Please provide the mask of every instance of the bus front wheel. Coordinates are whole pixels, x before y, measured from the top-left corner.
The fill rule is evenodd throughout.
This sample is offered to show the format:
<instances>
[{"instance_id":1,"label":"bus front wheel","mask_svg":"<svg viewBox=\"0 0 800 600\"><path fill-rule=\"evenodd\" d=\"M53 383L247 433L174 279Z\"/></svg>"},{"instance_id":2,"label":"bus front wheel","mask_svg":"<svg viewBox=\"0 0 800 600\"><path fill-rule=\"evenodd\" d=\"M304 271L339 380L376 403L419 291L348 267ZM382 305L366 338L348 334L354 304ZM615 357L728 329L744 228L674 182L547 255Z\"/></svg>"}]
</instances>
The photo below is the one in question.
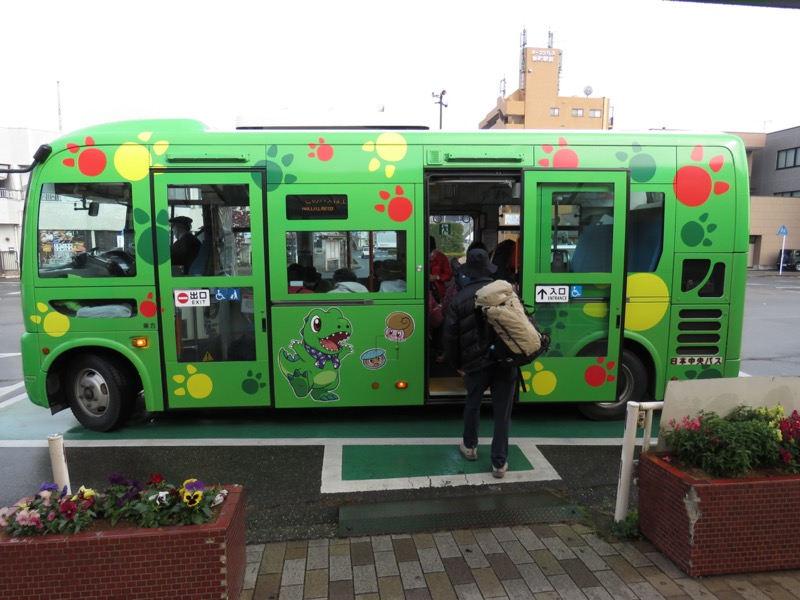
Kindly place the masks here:
<instances>
[{"instance_id":1,"label":"bus front wheel","mask_svg":"<svg viewBox=\"0 0 800 600\"><path fill-rule=\"evenodd\" d=\"M84 355L74 359L70 364L66 384L66 390L68 403L76 419L87 429L104 432L109 431L122 424L130 415L134 406L135 396L133 382L126 371L113 362L95 355Z\"/></svg>"},{"instance_id":2,"label":"bus front wheel","mask_svg":"<svg viewBox=\"0 0 800 600\"><path fill-rule=\"evenodd\" d=\"M617 398L616 402L584 404L579 405L580 412L589 419L599 421L623 419L626 414L628 401L641 401L647 389L648 383L647 369L637 355L629 350L623 350L618 371Z\"/></svg>"}]
</instances>

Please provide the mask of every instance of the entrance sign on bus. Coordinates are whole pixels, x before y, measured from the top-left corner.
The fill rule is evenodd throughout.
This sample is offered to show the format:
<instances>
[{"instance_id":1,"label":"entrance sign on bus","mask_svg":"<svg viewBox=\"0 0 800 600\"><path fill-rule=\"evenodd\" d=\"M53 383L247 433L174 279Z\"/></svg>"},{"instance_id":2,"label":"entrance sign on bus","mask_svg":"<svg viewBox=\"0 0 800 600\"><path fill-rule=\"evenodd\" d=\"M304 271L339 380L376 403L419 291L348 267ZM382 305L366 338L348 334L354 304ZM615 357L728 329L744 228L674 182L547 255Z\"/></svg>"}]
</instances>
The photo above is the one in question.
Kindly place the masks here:
<instances>
[{"instance_id":1,"label":"entrance sign on bus","mask_svg":"<svg viewBox=\"0 0 800 600\"><path fill-rule=\"evenodd\" d=\"M569 302L570 286L564 285L536 285L535 297L537 302L549 302L556 303Z\"/></svg>"},{"instance_id":2,"label":"entrance sign on bus","mask_svg":"<svg viewBox=\"0 0 800 600\"><path fill-rule=\"evenodd\" d=\"M208 289L175 289L174 293L175 307L201 306L210 306L210 294Z\"/></svg>"}]
</instances>

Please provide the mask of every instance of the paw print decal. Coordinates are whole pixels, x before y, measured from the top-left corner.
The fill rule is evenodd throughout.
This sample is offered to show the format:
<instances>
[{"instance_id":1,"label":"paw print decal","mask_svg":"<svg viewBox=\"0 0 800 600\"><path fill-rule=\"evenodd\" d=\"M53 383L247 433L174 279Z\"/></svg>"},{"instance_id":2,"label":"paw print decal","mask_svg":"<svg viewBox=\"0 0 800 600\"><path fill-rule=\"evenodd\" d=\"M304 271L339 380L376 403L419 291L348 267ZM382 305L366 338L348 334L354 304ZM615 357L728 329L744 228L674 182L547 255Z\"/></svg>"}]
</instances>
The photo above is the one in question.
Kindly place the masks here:
<instances>
[{"instance_id":1,"label":"paw print decal","mask_svg":"<svg viewBox=\"0 0 800 600\"><path fill-rule=\"evenodd\" d=\"M152 238L154 231L157 238L157 245L160 247L169 247L169 220L168 213L162 210L156 216L156 228L149 227L150 220L148 213L139 208L135 208L133 213L135 222L140 225L147 225L137 240L136 245L138 255L147 265L153 265L155 261ZM160 256L160 264L163 264L169 260L169 255L163 252Z\"/></svg>"},{"instance_id":2,"label":"paw print decal","mask_svg":"<svg viewBox=\"0 0 800 600\"><path fill-rule=\"evenodd\" d=\"M677 170L673 183L673 188L678 201L689 207L696 207L702 205L710 198L712 191L716 195L721 195L729 191L730 185L722 180L714 182L712 176L706 168L696 165L686 165ZM709 159L708 168L714 173L718 173L724 165L724 158L721 154ZM696 162L704 161L704 149L702 145L697 145L691 153L691 159Z\"/></svg>"},{"instance_id":3,"label":"paw print decal","mask_svg":"<svg viewBox=\"0 0 800 600\"><path fill-rule=\"evenodd\" d=\"M294 160L294 155L290 154L285 154L278 159L279 150L277 145L271 145L267 151L267 156L271 159L276 159L258 162L258 166L266 169L266 189L270 192L275 190L283 184L292 184L297 181L297 177L283 170L290 167ZM254 181L260 185L260 178L256 179L254 175Z\"/></svg>"},{"instance_id":4,"label":"paw print decal","mask_svg":"<svg viewBox=\"0 0 800 600\"><path fill-rule=\"evenodd\" d=\"M266 388L266 382L261 381L263 375L259 372L254 374L252 370L248 370L247 374L247 378L242 381L242 390L246 393L252 395L257 393L261 389Z\"/></svg>"},{"instance_id":5,"label":"paw print decal","mask_svg":"<svg viewBox=\"0 0 800 600\"><path fill-rule=\"evenodd\" d=\"M631 148L633 154L628 162L628 153L621 151L616 153L616 158L622 162L627 162L631 175L631 180L642 183L650 181L655 175L657 166L654 158L649 154L642 152L642 147L639 143L634 143Z\"/></svg>"},{"instance_id":6,"label":"paw print decal","mask_svg":"<svg viewBox=\"0 0 800 600\"><path fill-rule=\"evenodd\" d=\"M567 148L568 143L562 136L559 140L559 149L553 153L555 148L552 145L546 144L541 147L544 153L548 155L553 154L552 159L546 157L539 160L538 164L543 167L564 168L577 168L579 165L579 158L576 152Z\"/></svg>"},{"instance_id":7,"label":"paw print decal","mask_svg":"<svg viewBox=\"0 0 800 600\"><path fill-rule=\"evenodd\" d=\"M541 362L537 361L532 364L535 372L532 376L531 383L531 387L537 396L545 396L551 394L555 389L557 385L557 376L551 371L545 370ZM523 379L527 380L532 374L523 370Z\"/></svg>"},{"instance_id":8,"label":"paw print decal","mask_svg":"<svg viewBox=\"0 0 800 600\"><path fill-rule=\"evenodd\" d=\"M130 181L139 181L147 177L151 166L162 167L163 165L154 161L149 147L141 144L149 143L154 132L142 132L137 135L138 142L126 142L117 149L114 155L114 166L123 178ZM169 146L168 142L163 140L154 143L152 147L152 154L158 157L165 154Z\"/></svg>"},{"instance_id":9,"label":"paw print decal","mask_svg":"<svg viewBox=\"0 0 800 600\"><path fill-rule=\"evenodd\" d=\"M705 224L709 216L707 212L698 217L700 222L694 221L687 222L682 228L680 233L682 241L689 247L695 247L701 244L706 247L713 246L712 240L707 237L706 233L711 233L717 229L717 224Z\"/></svg>"},{"instance_id":10,"label":"paw print decal","mask_svg":"<svg viewBox=\"0 0 800 600\"><path fill-rule=\"evenodd\" d=\"M139 303L139 312L143 317L147 318L151 318L155 316L158 310L156 304L153 300L154 297L152 292L147 292L146 299Z\"/></svg>"},{"instance_id":11,"label":"paw print decal","mask_svg":"<svg viewBox=\"0 0 800 600\"><path fill-rule=\"evenodd\" d=\"M308 153L308 157L312 158L316 158L320 161L325 162L331 160L334 154L334 148L330 144L326 144L323 137L318 138L318 143L309 143L308 146L312 151Z\"/></svg>"},{"instance_id":12,"label":"paw print decal","mask_svg":"<svg viewBox=\"0 0 800 600\"><path fill-rule=\"evenodd\" d=\"M42 313L43 317L39 315L31 315L30 320L37 325L41 324L45 333L51 337L60 337L66 334L70 328L70 321L67 316L57 312L51 311L49 305L39 302L35 305L39 313Z\"/></svg>"},{"instance_id":13,"label":"paw print decal","mask_svg":"<svg viewBox=\"0 0 800 600\"><path fill-rule=\"evenodd\" d=\"M591 387L598 387L607 382L615 382L616 376L612 373L616 363L613 360L603 365L606 357L600 357L596 360L598 364L589 366L584 374L585 380Z\"/></svg>"},{"instance_id":14,"label":"paw print decal","mask_svg":"<svg viewBox=\"0 0 800 600\"><path fill-rule=\"evenodd\" d=\"M211 393L213 389L213 382L209 376L203 373L199 373L197 368L192 365L187 365L186 370L188 377L182 374L175 374L172 378L175 383L182 385L174 390L175 395L180 396L188 395L194 398L201 399L208 397Z\"/></svg>"},{"instance_id":15,"label":"paw print decal","mask_svg":"<svg viewBox=\"0 0 800 600\"><path fill-rule=\"evenodd\" d=\"M98 176L104 171L107 164L107 158L104 152L98 148L93 147L95 143L92 137L88 136L85 139L83 148L75 143L67 143L66 147L69 152L73 154L77 154L77 159L70 157L63 159L62 163L68 167L75 167L77 165L79 172L84 175L90 177Z\"/></svg>"},{"instance_id":16,"label":"paw print decal","mask_svg":"<svg viewBox=\"0 0 800 600\"><path fill-rule=\"evenodd\" d=\"M370 153L374 152L377 156L370 159L368 167L369 172L376 172L385 163L384 171L386 178L392 178L396 171L395 163L399 162L405 158L408 148L407 143L404 137L397 133L383 133L377 137L376 141L369 141L363 144L362 150Z\"/></svg>"},{"instance_id":17,"label":"paw print decal","mask_svg":"<svg viewBox=\"0 0 800 600\"><path fill-rule=\"evenodd\" d=\"M404 189L398 185L395 189L395 195L393 198L391 192L381 190L379 194L382 200L388 201L388 205L380 204L375 205L375 210L379 212L387 212L390 219L396 222L403 222L411 217L413 210L413 206L410 200L404 196Z\"/></svg>"},{"instance_id":18,"label":"paw print decal","mask_svg":"<svg viewBox=\"0 0 800 600\"><path fill-rule=\"evenodd\" d=\"M687 370L685 374L688 379L709 379L722 378L723 374L722 371L709 365L704 365L701 366L699 371L691 370Z\"/></svg>"}]
</instances>

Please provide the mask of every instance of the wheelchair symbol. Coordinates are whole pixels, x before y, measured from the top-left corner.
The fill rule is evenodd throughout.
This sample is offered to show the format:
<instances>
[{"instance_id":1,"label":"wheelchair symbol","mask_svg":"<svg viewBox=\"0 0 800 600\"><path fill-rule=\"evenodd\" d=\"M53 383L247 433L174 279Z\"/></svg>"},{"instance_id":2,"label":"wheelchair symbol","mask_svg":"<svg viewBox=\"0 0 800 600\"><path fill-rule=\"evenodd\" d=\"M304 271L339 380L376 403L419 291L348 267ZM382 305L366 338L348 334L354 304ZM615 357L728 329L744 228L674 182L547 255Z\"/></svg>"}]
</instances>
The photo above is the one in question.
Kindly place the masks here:
<instances>
[{"instance_id":1,"label":"wheelchair symbol","mask_svg":"<svg viewBox=\"0 0 800 600\"><path fill-rule=\"evenodd\" d=\"M577 285L575 286L571 286L570 292L570 296L573 298L581 298L582 296L582 286Z\"/></svg>"}]
</instances>

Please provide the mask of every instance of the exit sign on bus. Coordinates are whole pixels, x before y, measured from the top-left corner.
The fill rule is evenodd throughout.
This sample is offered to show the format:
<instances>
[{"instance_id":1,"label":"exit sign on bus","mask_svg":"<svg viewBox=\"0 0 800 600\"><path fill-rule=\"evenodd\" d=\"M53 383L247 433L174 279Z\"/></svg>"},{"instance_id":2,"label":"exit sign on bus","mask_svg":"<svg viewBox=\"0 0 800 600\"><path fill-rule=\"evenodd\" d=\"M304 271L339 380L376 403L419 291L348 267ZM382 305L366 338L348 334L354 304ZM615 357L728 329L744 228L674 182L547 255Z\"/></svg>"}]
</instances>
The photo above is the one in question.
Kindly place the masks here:
<instances>
[{"instance_id":1,"label":"exit sign on bus","mask_svg":"<svg viewBox=\"0 0 800 600\"><path fill-rule=\"evenodd\" d=\"M210 306L210 294L208 289L176 289L174 292L175 307L204 306Z\"/></svg>"}]
</instances>

